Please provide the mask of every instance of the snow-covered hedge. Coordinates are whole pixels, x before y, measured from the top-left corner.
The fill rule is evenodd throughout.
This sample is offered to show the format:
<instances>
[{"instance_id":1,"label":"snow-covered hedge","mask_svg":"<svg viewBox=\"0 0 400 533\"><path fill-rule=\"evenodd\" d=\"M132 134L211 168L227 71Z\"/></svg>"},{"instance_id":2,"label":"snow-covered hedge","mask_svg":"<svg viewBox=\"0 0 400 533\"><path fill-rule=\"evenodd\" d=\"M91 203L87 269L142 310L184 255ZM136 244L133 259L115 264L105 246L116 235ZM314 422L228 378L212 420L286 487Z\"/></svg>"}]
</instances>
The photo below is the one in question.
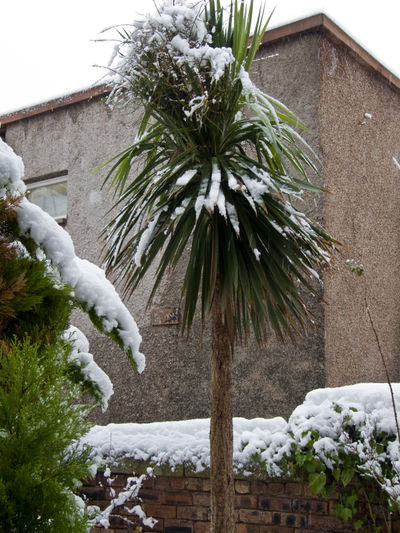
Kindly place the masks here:
<instances>
[{"instance_id":1,"label":"snow-covered hedge","mask_svg":"<svg viewBox=\"0 0 400 533\"><path fill-rule=\"evenodd\" d=\"M282 418L265 419L261 418L252 419L234 418L234 460L236 472L245 475L289 476L298 475L305 471L307 480L315 491L321 493L330 480L338 480L346 487L351 480L373 479L386 495L390 505L400 505L400 450L389 386L385 384L366 383L336 388L318 389L308 393L303 403L295 409L287 422ZM209 467L209 419L141 424L114 424L93 427L84 440L93 447L99 462L121 464L131 461L142 461L151 466L166 466L174 470L183 465L199 473ZM400 408L400 384L393 384L397 408Z\"/></svg>"}]
</instances>

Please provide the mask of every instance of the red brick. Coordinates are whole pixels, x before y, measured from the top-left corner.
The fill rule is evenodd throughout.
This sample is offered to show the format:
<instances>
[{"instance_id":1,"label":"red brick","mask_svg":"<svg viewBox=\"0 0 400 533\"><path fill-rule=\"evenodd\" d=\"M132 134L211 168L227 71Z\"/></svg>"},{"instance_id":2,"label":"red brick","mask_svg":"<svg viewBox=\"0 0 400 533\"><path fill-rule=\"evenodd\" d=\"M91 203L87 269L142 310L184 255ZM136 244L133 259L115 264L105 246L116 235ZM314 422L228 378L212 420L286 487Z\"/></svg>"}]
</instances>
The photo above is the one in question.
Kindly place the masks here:
<instances>
[{"instance_id":1,"label":"red brick","mask_svg":"<svg viewBox=\"0 0 400 533\"><path fill-rule=\"evenodd\" d=\"M328 511L329 515L334 516L336 516L335 506L337 502L336 500L331 500L331 499L329 500Z\"/></svg>"},{"instance_id":2,"label":"red brick","mask_svg":"<svg viewBox=\"0 0 400 533\"><path fill-rule=\"evenodd\" d=\"M305 533L305 531L309 532L307 531L309 530L294 530L290 527L285 527L279 526L279 527L268 525L270 526L260 526L260 528L259 533L292 533L295 531L299 533Z\"/></svg>"},{"instance_id":3,"label":"red brick","mask_svg":"<svg viewBox=\"0 0 400 533\"><path fill-rule=\"evenodd\" d=\"M249 481L241 480L236 480L235 483L235 491L239 494L249 494L250 490L250 483Z\"/></svg>"},{"instance_id":4,"label":"red brick","mask_svg":"<svg viewBox=\"0 0 400 533\"><path fill-rule=\"evenodd\" d=\"M285 487L283 483L279 482L269 482L268 485L267 493L277 495L285 495Z\"/></svg>"},{"instance_id":5,"label":"red brick","mask_svg":"<svg viewBox=\"0 0 400 533\"><path fill-rule=\"evenodd\" d=\"M268 494L268 483L264 481L258 480L252 480L251 482L250 489L252 494L259 494L261 495Z\"/></svg>"},{"instance_id":6,"label":"red brick","mask_svg":"<svg viewBox=\"0 0 400 533\"><path fill-rule=\"evenodd\" d=\"M273 512L272 515L272 525L279 526L284 526L292 528L296 527L307 528L307 517L304 515L295 513Z\"/></svg>"},{"instance_id":7,"label":"red brick","mask_svg":"<svg viewBox=\"0 0 400 533\"><path fill-rule=\"evenodd\" d=\"M321 498L316 500L302 499L298 500L296 499L292 500L292 511L297 512L325 515L329 514L329 502Z\"/></svg>"},{"instance_id":8,"label":"red brick","mask_svg":"<svg viewBox=\"0 0 400 533\"><path fill-rule=\"evenodd\" d=\"M311 515L309 518L309 525L312 531L317 530L321 528L327 530L335 529L339 530L344 528L345 524L340 518L331 516L325 516Z\"/></svg>"},{"instance_id":9,"label":"red brick","mask_svg":"<svg viewBox=\"0 0 400 533\"><path fill-rule=\"evenodd\" d=\"M237 525L237 533L354 533L349 523L345 524L334 513L335 500L328 501L313 494L300 483L275 481L265 482L258 480L246 481L240 486L237 479L235 486L244 493L236 494L235 502L240 511L234 511L242 523ZM160 521L154 529L144 528L145 532L162 533L167 526L177 527L185 527L193 533L209 533L210 529L209 518L210 494L202 489L209 486L209 480L205 478L162 477L155 480L150 479L146 487L140 493L144 501L143 506L148 516L152 516ZM100 477L103 487L92 482L87 483L81 491L89 496L89 502L104 508L108 505L109 487L106 479ZM112 519L110 533L122 533L128 527L122 518L126 516L135 522L135 517L122 508L115 511L121 515ZM119 474L111 487L118 493L121 487L125 485L127 476ZM103 528L94 528L91 533L102 533ZM395 525L392 531L400 531ZM186 485L191 490L185 489ZM157 484L158 488L153 488Z\"/></svg>"},{"instance_id":10,"label":"red brick","mask_svg":"<svg viewBox=\"0 0 400 533\"><path fill-rule=\"evenodd\" d=\"M247 494L249 495L236 495L235 498L235 507L239 509L253 509L257 508L258 504L258 497L255 495Z\"/></svg>"},{"instance_id":11,"label":"red brick","mask_svg":"<svg viewBox=\"0 0 400 533\"><path fill-rule=\"evenodd\" d=\"M194 492L193 494L192 492L193 501L193 505L208 507L211 505L211 496L209 492L197 492L199 493Z\"/></svg>"},{"instance_id":12,"label":"red brick","mask_svg":"<svg viewBox=\"0 0 400 533\"><path fill-rule=\"evenodd\" d=\"M140 491L139 495L143 502L154 503L164 503L163 499L164 493L165 495L164 491L148 489L144 489Z\"/></svg>"},{"instance_id":13,"label":"red brick","mask_svg":"<svg viewBox=\"0 0 400 533\"><path fill-rule=\"evenodd\" d=\"M209 478L204 478L202 481L202 490L208 492L212 491L211 490L211 483Z\"/></svg>"},{"instance_id":14,"label":"red brick","mask_svg":"<svg viewBox=\"0 0 400 533\"><path fill-rule=\"evenodd\" d=\"M171 489L176 490L183 490L185 486L185 479L181 477L176 477L178 478L172 477L170 479L170 485Z\"/></svg>"},{"instance_id":15,"label":"red brick","mask_svg":"<svg viewBox=\"0 0 400 533\"><path fill-rule=\"evenodd\" d=\"M259 533L260 529L261 528L257 525L242 524L238 524L237 526L236 533Z\"/></svg>"},{"instance_id":16,"label":"red brick","mask_svg":"<svg viewBox=\"0 0 400 533\"><path fill-rule=\"evenodd\" d=\"M196 491L202 491L203 489L203 482L204 480L200 478L186 478L185 481L185 488L189 490Z\"/></svg>"},{"instance_id":17,"label":"red brick","mask_svg":"<svg viewBox=\"0 0 400 533\"><path fill-rule=\"evenodd\" d=\"M169 519L164 521L164 529L169 528L175 528L182 527L189 528L193 531L193 523L192 521L180 520L176 519L172 520Z\"/></svg>"},{"instance_id":18,"label":"red brick","mask_svg":"<svg viewBox=\"0 0 400 533\"><path fill-rule=\"evenodd\" d=\"M142 488L145 489L153 489L155 485L155 478L153 477L149 478L148 478L144 480L143 480L142 484Z\"/></svg>"},{"instance_id":19,"label":"red brick","mask_svg":"<svg viewBox=\"0 0 400 533\"><path fill-rule=\"evenodd\" d=\"M170 478L164 476L160 477L162 476L155 478L155 487L156 489L165 490L169 490L170 486Z\"/></svg>"},{"instance_id":20,"label":"red brick","mask_svg":"<svg viewBox=\"0 0 400 533\"><path fill-rule=\"evenodd\" d=\"M120 516L113 514L113 515L109 517L110 526L111 528L120 529L125 529L134 527L130 525L129 526L129 522L133 522L137 527L139 524L139 519L134 515L132 516L128 519L127 520Z\"/></svg>"},{"instance_id":21,"label":"red brick","mask_svg":"<svg viewBox=\"0 0 400 533\"><path fill-rule=\"evenodd\" d=\"M86 496L92 503L103 500L107 500L107 489L100 486L92 486L88 487L83 487L80 492L81 494Z\"/></svg>"},{"instance_id":22,"label":"red brick","mask_svg":"<svg viewBox=\"0 0 400 533\"><path fill-rule=\"evenodd\" d=\"M176 518L176 507L172 506L157 504L144 503L143 508L147 515L147 516L151 516L157 519L160 518Z\"/></svg>"},{"instance_id":23,"label":"red brick","mask_svg":"<svg viewBox=\"0 0 400 533\"><path fill-rule=\"evenodd\" d=\"M163 494L163 503L168 505L185 506L193 504L192 495L190 492L169 492L165 491Z\"/></svg>"},{"instance_id":24,"label":"red brick","mask_svg":"<svg viewBox=\"0 0 400 533\"><path fill-rule=\"evenodd\" d=\"M153 528L147 526L143 526L143 531L148 532L156 533L160 533L164 532L164 520L162 519L157 519L157 522ZM104 533L108 533L108 531L106 532L102 532Z\"/></svg>"},{"instance_id":25,"label":"red brick","mask_svg":"<svg viewBox=\"0 0 400 533\"><path fill-rule=\"evenodd\" d=\"M299 483L298 483L289 482L285 483L285 495L288 497L299 497L301 496L303 492L303 488L301 484Z\"/></svg>"},{"instance_id":26,"label":"red brick","mask_svg":"<svg viewBox=\"0 0 400 533\"><path fill-rule=\"evenodd\" d=\"M203 507L199 506L187 506L183 507L177 507L177 518L181 519L192 520L207 521L209 518L209 512L208 508Z\"/></svg>"},{"instance_id":27,"label":"red brick","mask_svg":"<svg viewBox=\"0 0 400 533\"><path fill-rule=\"evenodd\" d=\"M271 496L259 496L259 503L258 505L260 509L288 512L292 511L292 500L286 498L282 498Z\"/></svg>"},{"instance_id":28,"label":"red brick","mask_svg":"<svg viewBox=\"0 0 400 533\"><path fill-rule=\"evenodd\" d=\"M194 525L193 533L210 533L210 523L208 522L196 522Z\"/></svg>"},{"instance_id":29,"label":"red brick","mask_svg":"<svg viewBox=\"0 0 400 533\"><path fill-rule=\"evenodd\" d=\"M243 509L239 511L239 521L244 523L257 524L271 524L271 513L266 511L254 510Z\"/></svg>"}]
</instances>

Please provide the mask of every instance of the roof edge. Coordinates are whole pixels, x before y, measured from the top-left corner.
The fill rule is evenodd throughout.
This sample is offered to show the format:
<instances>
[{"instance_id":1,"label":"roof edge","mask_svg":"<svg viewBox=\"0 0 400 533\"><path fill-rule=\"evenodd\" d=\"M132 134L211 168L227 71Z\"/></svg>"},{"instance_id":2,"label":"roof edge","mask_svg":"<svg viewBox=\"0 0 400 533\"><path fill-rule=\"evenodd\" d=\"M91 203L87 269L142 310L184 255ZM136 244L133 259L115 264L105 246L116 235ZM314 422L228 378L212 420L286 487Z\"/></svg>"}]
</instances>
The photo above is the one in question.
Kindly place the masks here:
<instances>
[{"instance_id":1,"label":"roof edge","mask_svg":"<svg viewBox=\"0 0 400 533\"><path fill-rule=\"evenodd\" d=\"M318 31L327 33L332 40L339 44L344 44L357 59L364 66L375 71L392 85L400 90L400 79L374 57L326 15L322 13L319 13L267 31L264 35L261 43L266 45L285 38L294 36L298 34Z\"/></svg>"},{"instance_id":2,"label":"roof edge","mask_svg":"<svg viewBox=\"0 0 400 533\"><path fill-rule=\"evenodd\" d=\"M37 115L60 108L84 101L86 101L109 94L111 91L111 87L106 84L94 86L69 94L55 98L51 100L8 113L4 115L0 116L0 126L5 126L10 123L14 122Z\"/></svg>"},{"instance_id":3,"label":"roof edge","mask_svg":"<svg viewBox=\"0 0 400 533\"><path fill-rule=\"evenodd\" d=\"M314 32L326 32L332 40L339 44L344 44L358 60L363 65L376 72L398 90L400 90L400 79L376 59L343 30L326 15L322 13L319 13L269 30L264 34L261 44L267 45L283 39L303 33ZM90 100L94 98L107 95L112 89L106 84L94 86L32 106L8 113L0 117L0 127L17 121L84 101Z\"/></svg>"}]
</instances>

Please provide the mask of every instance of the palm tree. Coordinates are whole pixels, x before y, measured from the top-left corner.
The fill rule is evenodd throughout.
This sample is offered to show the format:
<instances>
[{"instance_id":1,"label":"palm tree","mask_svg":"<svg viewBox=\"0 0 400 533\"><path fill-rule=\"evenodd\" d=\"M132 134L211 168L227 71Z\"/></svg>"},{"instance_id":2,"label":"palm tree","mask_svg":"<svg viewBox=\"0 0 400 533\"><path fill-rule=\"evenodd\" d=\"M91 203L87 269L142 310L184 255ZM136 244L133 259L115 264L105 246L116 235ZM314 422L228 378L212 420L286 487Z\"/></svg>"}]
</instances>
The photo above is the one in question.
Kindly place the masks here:
<instances>
[{"instance_id":1,"label":"palm tree","mask_svg":"<svg viewBox=\"0 0 400 533\"><path fill-rule=\"evenodd\" d=\"M270 326L279 339L292 338L304 328L310 317L300 294L302 286L315 295L317 289L313 280L317 270L328 264L334 241L321 227L295 208L291 201L307 191L319 191L307 178L307 171L316 172L313 154L293 128L302 128L300 121L284 106L259 90L251 83L248 73L266 28L261 10L254 25L252 0L247 7L235 1L226 12L217 0L206 0L206 4L164 3L157 13L135 23L133 31L123 30L113 97L144 105L144 115L134 144L111 160L111 168L106 179L119 195L114 207L118 212L105 231L108 237L107 267L123 280L128 291L134 291L155 259L158 263L154 285L149 299L150 303L168 267L177 265L186 250L190 250L182 291L183 303L182 330L189 330L199 305L203 324L210 316L212 327L211 367L211 420L210 433L212 512L212 532L231 533L235 529L233 507L234 497L232 455L232 393L231 370L235 343L246 340L251 330L260 346L264 343Z\"/></svg>"}]
</instances>

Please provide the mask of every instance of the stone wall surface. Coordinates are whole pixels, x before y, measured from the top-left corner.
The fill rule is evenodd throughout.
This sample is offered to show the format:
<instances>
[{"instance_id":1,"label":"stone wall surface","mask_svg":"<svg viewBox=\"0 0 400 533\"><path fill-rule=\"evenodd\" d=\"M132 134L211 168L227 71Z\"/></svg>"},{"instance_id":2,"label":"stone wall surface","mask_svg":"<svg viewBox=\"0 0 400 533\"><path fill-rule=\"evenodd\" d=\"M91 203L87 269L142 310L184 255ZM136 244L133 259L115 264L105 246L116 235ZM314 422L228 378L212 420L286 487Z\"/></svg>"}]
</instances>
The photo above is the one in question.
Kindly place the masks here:
<instances>
[{"instance_id":1,"label":"stone wall surface","mask_svg":"<svg viewBox=\"0 0 400 533\"><path fill-rule=\"evenodd\" d=\"M354 531L354 527L349 523L345 523L335 516L335 505L338 495L334 496L328 500L314 495L306 486L300 483L277 480L264 481L255 479L249 480L235 479L236 533L349 533ZM142 530L158 533L210 533L210 485L208 477L172 476L161 476L146 480L139 494L142 499L142 506L147 515L158 520L153 529L146 528ZM107 506L110 500L110 489L106 480L100 473L96 480L84 487L82 492L88 497L89 501L103 509ZM134 532L136 527L125 522L124 517L131 519L133 515L122 509L111 519L109 533ZM112 474L112 486L117 494L125 486L127 474ZM92 528L91 533L103 533L104 528ZM393 522L393 533L400 530Z\"/></svg>"},{"instance_id":2,"label":"stone wall surface","mask_svg":"<svg viewBox=\"0 0 400 533\"><path fill-rule=\"evenodd\" d=\"M337 262L333 271L325 276L324 296L326 301L325 314L325 348L326 386L337 386L366 381L387 381L375 336L375 329L387 364L391 381L400 380L400 275L400 173L392 158L400 156L400 90L360 64L346 48L324 38L321 48L322 73L321 94L318 114L324 185L331 192L325 196L326 228L345 245L342 254L343 260ZM364 274L359 277L351 272L344 259L353 259L363 264ZM368 307L374 324L372 328L367 311Z\"/></svg>"}]
</instances>

